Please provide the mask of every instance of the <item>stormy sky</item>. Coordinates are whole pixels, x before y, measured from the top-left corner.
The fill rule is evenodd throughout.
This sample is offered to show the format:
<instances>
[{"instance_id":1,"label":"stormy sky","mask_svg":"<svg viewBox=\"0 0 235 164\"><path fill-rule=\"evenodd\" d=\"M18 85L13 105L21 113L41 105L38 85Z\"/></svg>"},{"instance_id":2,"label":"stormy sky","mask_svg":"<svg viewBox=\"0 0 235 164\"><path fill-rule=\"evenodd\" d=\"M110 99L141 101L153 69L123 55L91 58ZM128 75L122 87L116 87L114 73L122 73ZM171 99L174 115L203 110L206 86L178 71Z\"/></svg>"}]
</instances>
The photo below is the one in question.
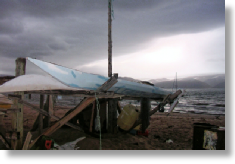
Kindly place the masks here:
<instances>
[{"instance_id":1,"label":"stormy sky","mask_svg":"<svg viewBox=\"0 0 235 164\"><path fill-rule=\"evenodd\" d=\"M179 77L194 75L199 75L221 73L225 73L225 2L221 0L113 0L112 38L113 44L113 73L117 73L121 76L126 76L139 79L170 78L174 78L176 71ZM71 68L86 72L99 74L107 76L108 60L108 0L1 0L0 9L0 74L9 74L14 75L15 61L16 57L31 57L59 64ZM27 74L34 73L42 73L39 69L28 61L27 63Z\"/></svg>"}]
</instances>

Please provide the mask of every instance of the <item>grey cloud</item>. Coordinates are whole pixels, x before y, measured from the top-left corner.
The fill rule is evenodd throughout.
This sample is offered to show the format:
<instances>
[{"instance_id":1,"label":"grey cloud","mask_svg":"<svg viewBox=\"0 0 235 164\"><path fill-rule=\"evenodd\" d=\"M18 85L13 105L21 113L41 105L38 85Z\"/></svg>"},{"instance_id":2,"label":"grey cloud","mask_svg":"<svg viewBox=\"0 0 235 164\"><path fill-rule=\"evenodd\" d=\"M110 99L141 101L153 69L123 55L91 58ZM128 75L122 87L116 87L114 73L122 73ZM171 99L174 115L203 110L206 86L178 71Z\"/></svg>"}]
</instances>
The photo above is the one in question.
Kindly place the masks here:
<instances>
[{"instance_id":1,"label":"grey cloud","mask_svg":"<svg viewBox=\"0 0 235 164\"><path fill-rule=\"evenodd\" d=\"M1 20L0 21L0 34L15 34L23 32L24 28L22 23L18 20L14 19L3 19Z\"/></svg>"},{"instance_id":2,"label":"grey cloud","mask_svg":"<svg viewBox=\"0 0 235 164\"><path fill-rule=\"evenodd\" d=\"M13 1L5 0L1 0L0 11L0 57L4 56L9 58L24 57L28 56L45 59L63 65L68 65L71 67L101 59L107 58L108 41L108 29L107 14L108 6L107 1L83 0L17 0ZM113 56L122 55L142 49L143 43L153 38L168 36L184 33L193 33L205 31L224 26L225 9L223 0L205 0L201 1L189 0L127 0L114 0L113 4L114 12L114 18L112 26L113 48ZM7 71L4 66L2 69Z\"/></svg>"}]
</instances>

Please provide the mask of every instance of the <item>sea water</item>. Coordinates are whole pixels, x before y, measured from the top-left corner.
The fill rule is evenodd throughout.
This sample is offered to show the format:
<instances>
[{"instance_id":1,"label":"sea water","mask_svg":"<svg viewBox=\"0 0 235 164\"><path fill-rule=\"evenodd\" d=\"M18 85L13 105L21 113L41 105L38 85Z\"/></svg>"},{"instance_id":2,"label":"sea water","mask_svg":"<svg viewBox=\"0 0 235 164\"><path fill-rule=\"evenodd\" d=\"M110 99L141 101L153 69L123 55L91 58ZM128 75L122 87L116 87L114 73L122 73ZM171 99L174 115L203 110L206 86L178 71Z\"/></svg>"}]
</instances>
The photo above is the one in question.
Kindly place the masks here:
<instances>
[{"instance_id":1,"label":"sea water","mask_svg":"<svg viewBox=\"0 0 235 164\"><path fill-rule=\"evenodd\" d=\"M175 108L173 112L182 113L188 113L209 114L220 114L224 115L225 113L225 89L211 88L208 88L204 89L185 89L186 91L184 97L180 98L178 105ZM62 97L62 98L56 100L56 106L62 106L71 107L71 108L77 105L82 99L81 97L63 96ZM131 104L136 106L140 106L140 102L136 100L122 100L120 101L121 107L123 107L127 104ZM32 99L27 101L37 104L39 103L39 95L32 95ZM151 108L154 109L160 102L151 101ZM170 105L166 105L165 108L165 112L167 112L170 107ZM167 89L165 90L172 91L172 89L171 89Z\"/></svg>"},{"instance_id":2,"label":"sea water","mask_svg":"<svg viewBox=\"0 0 235 164\"><path fill-rule=\"evenodd\" d=\"M217 114L224 115L225 113L225 89L215 88L207 88L205 89L185 89L186 91L185 95L181 98L180 99L178 104L175 108L173 112L178 113L188 113L209 114ZM121 106L123 106L126 104L132 104L138 106L141 104L138 101L134 100L125 100L121 101ZM151 103L151 107L152 109L156 107L159 103L159 102L152 101ZM167 112L170 107L169 103L165 107L165 112ZM173 91L170 89L165 89L171 91Z\"/></svg>"}]
</instances>

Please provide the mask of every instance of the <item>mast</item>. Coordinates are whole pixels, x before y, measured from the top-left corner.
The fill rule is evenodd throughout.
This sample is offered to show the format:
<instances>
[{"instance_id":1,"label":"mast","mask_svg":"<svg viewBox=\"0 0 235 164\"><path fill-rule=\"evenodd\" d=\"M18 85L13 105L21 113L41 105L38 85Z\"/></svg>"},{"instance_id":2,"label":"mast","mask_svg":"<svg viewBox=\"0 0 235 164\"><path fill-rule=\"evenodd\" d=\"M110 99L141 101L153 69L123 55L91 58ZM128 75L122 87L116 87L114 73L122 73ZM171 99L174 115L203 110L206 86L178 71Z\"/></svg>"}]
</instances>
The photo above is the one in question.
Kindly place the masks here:
<instances>
[{"instance_id":1,"label":"mast","mask_svg":"<svg viewBox=\"0 0 235 164\"><path fill-rule=\"evenodd\" d=\"M177 90L177 86L178 88L177 83L177 71L176 74L176 92Z\"/></svg>"},{"instance_id":2,"label":"mast","mask_svg":"<svg viewBox=\"0 0 235 164\"><path fill-rule=\"evenodd\" d=\"M112 0L108 0L108 77L112 77L112 33L111 31L112 27L111 22L112 24L111 12L112 4Z\"/></svg>"}]
</instances>

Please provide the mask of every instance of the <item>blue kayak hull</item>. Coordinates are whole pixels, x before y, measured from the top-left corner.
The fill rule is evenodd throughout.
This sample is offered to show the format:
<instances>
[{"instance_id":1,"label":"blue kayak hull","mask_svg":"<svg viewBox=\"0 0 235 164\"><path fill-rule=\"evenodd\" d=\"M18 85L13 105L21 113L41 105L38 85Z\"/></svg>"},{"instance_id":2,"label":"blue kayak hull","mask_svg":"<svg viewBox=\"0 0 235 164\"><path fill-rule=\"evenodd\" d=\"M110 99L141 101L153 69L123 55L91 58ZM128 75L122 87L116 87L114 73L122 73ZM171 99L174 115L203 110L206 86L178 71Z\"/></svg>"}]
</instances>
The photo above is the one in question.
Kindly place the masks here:
<instances>
[{"instance_id":1,"label":"blue kayak hull","mask_svg":"<svg viewBox=\"0 0 235 164\"><path fill-rule=\"evenodd\" d=\"M68 68L47 62L46 62L28 57L27 59L36 65L56 79L68 86L81 89L88 90L96 91L100 86L106 82L109 78L101 75L92 74L83 72L73 69ZM171 92L165 90L154 86L123 80L118 78L118 82L111 87L108 91L112 91L116 94L118 94L133 97L142 97L155 99L162 98L171 93Z\"/></svg>"}]
</instances>

